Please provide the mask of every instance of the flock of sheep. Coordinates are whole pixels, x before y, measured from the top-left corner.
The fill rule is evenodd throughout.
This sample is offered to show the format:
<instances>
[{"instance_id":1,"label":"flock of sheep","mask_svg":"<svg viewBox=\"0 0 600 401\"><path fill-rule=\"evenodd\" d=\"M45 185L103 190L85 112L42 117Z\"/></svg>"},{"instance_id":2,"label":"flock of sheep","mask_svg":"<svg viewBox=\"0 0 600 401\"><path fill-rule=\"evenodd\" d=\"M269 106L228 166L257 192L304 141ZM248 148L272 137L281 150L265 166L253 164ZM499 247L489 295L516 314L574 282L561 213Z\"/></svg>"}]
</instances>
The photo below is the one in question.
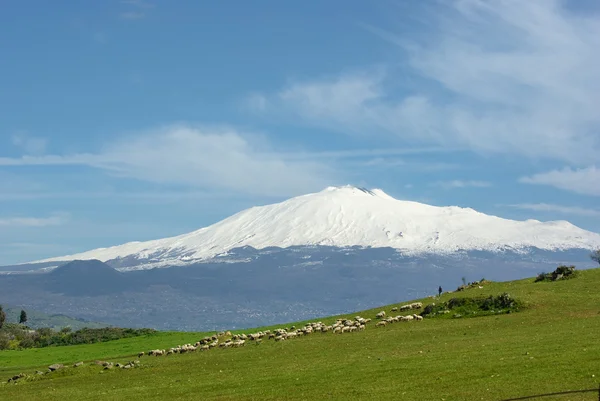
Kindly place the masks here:
<instances>
[{"instance_id":1,"label":"flock of sheep","mask_svg":"<svg viewBox=\"0 0 600 401\"><path fill-rule=\"evenodd\" d=\"M375 325L380 327L385 326L390 323L398 322L403 321L412 321L414 320L419 321L424 320L422 316L416 314L408 315L399 315L392 317L385 318L386 316L386 312L381 310L375 317L381 320ZM399 308L394 306L391 310L392 312L401 311L405 311L413 309L421 309L423 306L421 302L415 302L415 303L404 305Z\"/></svg>"},{"instance_id":2,"label":"flock of sheep","mask_svg":"<svg viewBox=\"0 0 600 401\"><path fill-rule=\"evenodd\" d=\"M326 333L341 334L365 330L372 319L357 316L352 319L337 319L333 324L328 325L320 321L307 323L302 327L298 328L294 326L261 331L247 334L233 334L229 331L205 337L193 344L178 345L167 350L163 349L154 349L147 352L141 352L137 355L140 359L143 355L155 356L166 356L174 354L180 354L197 351L207 351L214 347L227 348L243 347L248 342L260 343L264 339L272 339L277 342L317 333ZM420 321L424 318L417 314L386 317L386 311L382 310L374 316L378 321L375 326L383 327L390 323L404 321ZM101 364L105 370L115 367L126 369L138 367L140 361L134 361L124 365L107 362L97 361L93 364ZM393 307L390 312L405 311L421 309L423 305L420 301L398 307ZM37 374L43 374L64 368L63 364L55 364L50 366L47 372L38 371ZM21 373L9 379L8 382L15 383L29 376ZM83 362L78 362L73 367L83 366Z\"/></svg>"},{"instance_id":3,"label":"flock of sheep","mask_svg":"<svg viewBox=\"0 0 600 401\"><path fill-rule=\"evenodd\" d=\"M147 352L141 352L137 355L140 359L143 355L155 356L166 356L174 354L180 354L197 351L207 351L214 347L225 348L244 347L248 341L259 343L264 339L272 339L277 342L317 333L329 333L340 334L365 330L366 326L373 319L357 316L353 319L337 319L335 323L328 325L320 321L307 323L299 329L294 326L245 334L233 334L229 331L205 337L193 344L178 345L167 350L163 349L154 349ZM418 314L406 315L400 315L386 318L386 312L383 310L376 314L377 327L385 326L390 323L404 321L420 321L424 318ZM420 309L424 306L420 301L398 307L391 308L391 312L414 310Z\"/></svg>"}]
</instances>

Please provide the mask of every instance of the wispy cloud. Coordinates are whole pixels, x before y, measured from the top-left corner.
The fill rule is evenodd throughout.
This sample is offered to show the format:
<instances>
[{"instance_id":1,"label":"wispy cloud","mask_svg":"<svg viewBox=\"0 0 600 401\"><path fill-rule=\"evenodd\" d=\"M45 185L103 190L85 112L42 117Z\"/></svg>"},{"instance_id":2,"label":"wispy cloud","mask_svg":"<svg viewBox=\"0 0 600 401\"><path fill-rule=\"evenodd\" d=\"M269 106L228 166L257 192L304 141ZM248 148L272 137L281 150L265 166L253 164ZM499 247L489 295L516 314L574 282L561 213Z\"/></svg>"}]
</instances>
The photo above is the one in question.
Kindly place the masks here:
<instances>
[{"instance_id":1,"label":"wispy cloud","mask_svg":"<svg viewBox=\"0 0 600 401\"><path fill-rule=\"evenodd\" d=\"M485 188L493 186L490 182L483 181L467 180L451 180L449 181L438 181L430 184L430 186L439 187L445 189L455 189L472 187L475 188Z\"/></svg>"},{"instance_id":2,"label":"wispy cloud","mask_svg":"<svg viewBox=\"0 0 600 401\"><path fill-rule=\"evenodd\" d=\"M391 156L431 154L452 152L456 149L439 147L406 147L404 148L345 149L340 150L318 151L301 151L291 152L283 151L277 152L277 156L281 157L287 160L302 161L337 160L360 159ZM83 164L88 164L87 161L96 156L86 153L71 155L67 158L62 156L54 155L35 156L29 155L25 155L15 158L0 157L0 166L35 165Z\"/></svg>"},{"instance_id":3,"label":"wispy cloud","mask_svg":"<svg viewBox=\"0 0 600 401\"><path fill-rule=\"evenodd\" d=\"M242 102L243 106L252 111L263 112L267 110L267 103L268 101L265 95L258 93L254 93L244 98Z\"/></svg>"},{"instance_id":4,"label":"wispy cloud","mask_svg":"<svg viewBox=\"0 0 600 401\"><path fill-rule=\"evenodd\" d=\"M78 154L66 156L52 155L34 156L30 155L26 155L16 158L4 157L0 157L0 166L13 166L42 165L83 165L90 164L90 160L94 160L97 159L97 155L82 153L84 154Z\"/></svg>"},{"instance_id":5,"label":"wispy cloud","mask_svg":"<svg viewBox=\"0 0 600 401\"><path fill-rule=\"evenodd\" d=\"M600 68L600 19L597 14L575 14L563 7L563 2L556 0L520 2L487 0L463 0L436 4L440 7L414 6L414 12L422 13L423 27L397 36L393 30L375 29L407 56L406 69L380 68L317 80L292 83L275 95L253 95L253 103L260 109L300 117L304 121L347 133L367 135L382 133L405 142L435 144L465 148L484 153L513 153L529 158L557 160L583 166L596 162L600 147L599 135L600 117L596 105L600 104L600 79L597 73Z\"/></svg>"},{"instance_id":6,"label":"wispy cloud","mask_svg":"<svg viewBox=\"0 0 600 401\"><path fill-rule=\"evenodd\" d=\"M142 0L122 0L121 3L130 8L130 10L121 12L118 16L122 19L127 19L132 20L145 18L148 10L155 7L155 5L151 3L146 2Z\"/></svg>"},{"instance_id":7,"label":"wispy cloud","mask_svg":"<svg viewBox=\"0 0 600 401\"><path fill-rule=\"evenodd\" d=\"M47 145L47 140L44 138L31 136L24 132L15 133L12 137L12 143L26 152L26 153L34 155L42 154L45 152Z\"/></svg>"},{"instance_id":8,"label":"wispy cloud","mask_svg":"<svg viewBox=\"0 0 600 401\"><path fill-rule=\"evenodd\" d=\"M129 200L136 202L142 201L145 203L166 203L183 201L188 200L210 200L214 201L222 199L234 199L241 194L231 191L219 191L215 190L207 191L171 190L167 191L163 190L151 191L125 191L121 190L91 191L78 190L72 191L58 191L50 189L39 190L6 192L0 193L0 201L30 200L51 199L87 200L94 199L109 199L116 202Z\"/></svg>"},{"instance_id":9,"label":"wispy cloud","mask_svg":"<svg viewBox=\"0 0 600 401\"><path fill-rule=\"evenodd\" d=\"M573 192L586 195L600 196L600 169L594 166L580 169L565 168L561 170L555 170L543 173L535 174L531 176L519 178L519 182L529 184L546 185Z\"/></svg>"},{"instance_id":10,"label":"wispy cloud","mask_svg":"<svg viewBox=\"0 0 600 401\"><path fill-rule=\"evenodd\" d=\"M7 227L36 227L55 226L64 224L68 219L68 214L58 214L48 217L0 217L0 227L4 226Z\"/></svg>"},{"instance_id":11,"label":"wispy cloud","mask_svg":"<svg viewBox=\"0 0 600 401\"><path fill-rule=\"evenodd\" d=\"M439 146L433 147L414 147L392 148L378 148L370 149L366 148L360 149L320 151L284 153L285 156L295 160L315 160L326 159L330 160L359 159L390 156L413 155L444 153L449 153L457 150L456 149L440 147Z\"/></svg>"},{"instance_id":12,"label":"wispy cloud","mask_svg":"<svg viewBox=\"0 0 600 401\"><path fill-rule=\"evenodd\" d=\"M226 127L196 127L183 125L168 127L124 138L106 146L100 152L71 154L24 155L20 157L0 157L0 166L37 166L84 165L101 169L115 176L133 178L145 181L188 186L192 188L221 192L274 196L291 195L318 189L341 182L346 182L348 177L343 172L348 166L377 167L399 166L421 171L437 171L457 168L455 164L407 159L400 159L399 156L412 156L453 152L455 149L436 146L338 150L295 152L274 149L264 136L242 132ZM17 188L0 195L0 200L64 197L67 193L80 198L91 192L81 193L71 191L25 190ZM184 197L206 196L197 192L184 192ZM155 198L152 193L138 193L132 196ZM103 191L93 196L104 196L107 192Z\"/></svg>"},{"instance_id":13,"label":"wispy cloud","mask_svg":"<svg viewBox=\"0 0 600 401\"><path fill-rule=\"evenodd\" d=\"M150 182L216 190L229 190L241 193L280 196L297 194L322 188L336 181L334 173L327 165L318 161L290 159L276 152L263 136L239 132L227 127L200 128L187 126L175 126L121 139L105 147L101 152L65 155L25 156L18 158L0 158L0 165L22 166L27 165L85 165L104 170L116 177L131 178Z\"/></svg>"},{"instance_id":14,"label":"wispy cloud","mask_svg":"<svg viewBox=\"0 0 600 401\"><path fill-rule=\"evenodd\" d=\"M594 217L600 217L600 210L595 209L585 208L574 206L564 206L552 204L540 203L524 203L520 204L514 204L508 206L515 208L540 212L547 212L558 213L562 214L583 216Z\"/></svg>"},{"instance_id":15,"label":"wispy cloud","mask_svg":"<svg viewBox=\"0 0 600 401\"><path fill-rule=\"evenodd\" d=\"M357 161L350 165L354 165L364 167L381 168L383 169L399 167L406 171L434 172L445 171L460 169L462 166L454 163L418 161L410 159L405 159L386 157L377 157L363 161Z\"/></svg>"}]
</instances>

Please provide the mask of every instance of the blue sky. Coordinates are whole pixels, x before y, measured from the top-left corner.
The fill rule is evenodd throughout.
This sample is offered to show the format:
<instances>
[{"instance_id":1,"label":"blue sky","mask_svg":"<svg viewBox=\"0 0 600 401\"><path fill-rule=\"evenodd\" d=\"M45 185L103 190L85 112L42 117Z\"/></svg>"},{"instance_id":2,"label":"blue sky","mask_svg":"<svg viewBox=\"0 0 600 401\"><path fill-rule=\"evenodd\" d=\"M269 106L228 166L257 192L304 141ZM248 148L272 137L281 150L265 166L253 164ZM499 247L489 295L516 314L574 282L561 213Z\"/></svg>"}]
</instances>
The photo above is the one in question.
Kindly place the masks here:
<instances>
[{"instance_id":1,"label":"blue sky","mask_svg":"<svg viewBox=\"0 0 600 401\"><path fill-rule=\"evenodd\" d=\"M393 197L441 205L457 205L512 219L567 220L590 231L600 232L600 23L600 7L595 1L378 1L222 1L216 2L141 0L98 2L6 1L0 11L0 265L21 262L101 247L180 234L208 225L247 207L275 202L333 185L351 184L382 189Z\"/></svg>"}]
</instances>

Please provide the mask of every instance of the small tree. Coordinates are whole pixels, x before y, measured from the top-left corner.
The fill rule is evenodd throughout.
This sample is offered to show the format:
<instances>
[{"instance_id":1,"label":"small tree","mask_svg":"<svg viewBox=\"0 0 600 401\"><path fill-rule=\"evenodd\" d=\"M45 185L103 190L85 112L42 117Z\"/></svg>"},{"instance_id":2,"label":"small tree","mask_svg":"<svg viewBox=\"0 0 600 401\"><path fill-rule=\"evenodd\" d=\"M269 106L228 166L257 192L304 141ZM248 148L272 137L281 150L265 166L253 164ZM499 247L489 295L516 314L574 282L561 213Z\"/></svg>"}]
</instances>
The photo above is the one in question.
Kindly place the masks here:
<instances>
[{"instance_id":1,"label":"small tree","mask_svg":"<svg viewBox=\"0 0 600 401\"><path fill-rule=\"evenodd\" d=\"M2 305L0 305L0 327L1 329L5 321L6 317L6 315L4 311L3 310Z\"/></svg>"},{"instance_id":2,"label":"small tree","mask_svg":"<svg viewBox=\"0 0 600 401\"><path fill-rule=\"evenodd\" d=\"M600 264L600 249L599 249L595 251L590 255L590 257L591 259L596 262Z\"/></svg>"},{"instance_id":3,"label":"small tree","mask_svg":"<svg viewBox=\"0 0 600 401\"><path fill-rule=\"evenodd\" d=\"M19 321L20 324L25 324L27 321L27 315L25 311L23 310L21 310Z\"/></svg>"}]
</instances>

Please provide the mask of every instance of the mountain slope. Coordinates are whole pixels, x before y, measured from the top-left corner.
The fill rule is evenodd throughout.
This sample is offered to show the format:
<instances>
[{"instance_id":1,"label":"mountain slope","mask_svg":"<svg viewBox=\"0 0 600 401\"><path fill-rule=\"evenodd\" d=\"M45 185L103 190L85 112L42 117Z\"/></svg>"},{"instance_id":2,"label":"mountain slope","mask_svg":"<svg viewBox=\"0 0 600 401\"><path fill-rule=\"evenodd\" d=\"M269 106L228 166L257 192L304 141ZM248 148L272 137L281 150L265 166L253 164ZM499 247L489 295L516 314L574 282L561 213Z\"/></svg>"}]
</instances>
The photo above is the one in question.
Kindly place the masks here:
<instances>
[{"instance_id":1,"label":"mountain slope","mask_svg":"<svg viewBox=\"0 0 600 401\"><path fill-rule=\"evenodd\" d=\"M11 323L15 323L19 321L20 311L24 309L27 314L27 326L33 329L48 327L58 330L64 327L69 327L73 330L78 330L85 327L90 328L96 328L109 327L109 324L91 321L70 317L63 314L49 314L45 313L25 307L5 307L5 311L7 315L7 322Z\"/></svg>"},{"instance_id":2,"label":"mountain slope","mask_svg":"<svg viewBox=\"0 0 600 401\"><path fill-rule=\"evenodd\" d=\"M75 260L60 266L48 273L49 279L45 288L53 292L74 295L84 295L91 296L104 294L105 292L115 293L123 291L128 288L127 284L128 277L117 271L108 265L98 260L90 259L92 260Z\"/></svg>"},{"instance_id":3,"label":"mountain slope","mask_svg":"<svg viewBox=\"0 0 600 401\"><path fill-rule=\"evenodd\" d=\"M503 250L521 251L531 247L547 250L592 249L600 246L600 235L579 228L565 221L543 222L533 220L515 221L487 215L469 208L432 206L415 202L396 200L378 189L372 190L347 186L327 188L320 192L297 197L275 204L247 209L217 223L193 232L175 237L144 242L134 242L114 247L98 249L78 254L48 259L39 262L96 259L103 261L122 259L121 266L134 265L149 267L164 265L179 265L212 258L237 247L250 246L255 248L323 245L341 247L355 246L374 247L391 247L409 255L432 253L448 254L462 250L498 251Z\"/></svg>"}]
</instances>

